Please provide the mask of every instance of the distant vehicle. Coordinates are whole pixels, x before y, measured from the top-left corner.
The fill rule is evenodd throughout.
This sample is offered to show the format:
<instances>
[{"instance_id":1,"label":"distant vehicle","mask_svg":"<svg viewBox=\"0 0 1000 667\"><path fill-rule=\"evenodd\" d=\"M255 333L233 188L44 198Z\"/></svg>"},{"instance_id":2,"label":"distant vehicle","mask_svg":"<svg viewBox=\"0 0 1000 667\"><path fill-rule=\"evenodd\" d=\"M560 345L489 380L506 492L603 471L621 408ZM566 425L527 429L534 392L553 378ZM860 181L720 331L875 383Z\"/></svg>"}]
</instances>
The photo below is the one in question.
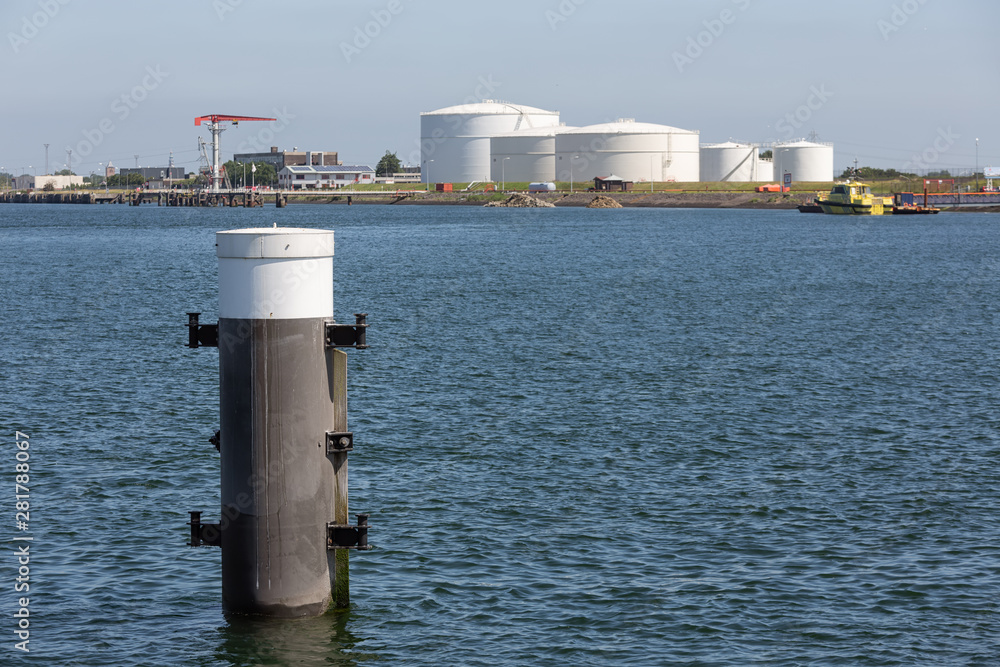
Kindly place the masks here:
<instances>
[{"instance_id":1,"label":"distant vehicle","mask_svg":"<svg viewBox=\"0 0 1000 667\"><path fill-rule=\"evenodd\" d=\"M552 192L556 191L556 185L552 182L537 182L529 184L529 193Z\"/></svg>"}]
</instances>

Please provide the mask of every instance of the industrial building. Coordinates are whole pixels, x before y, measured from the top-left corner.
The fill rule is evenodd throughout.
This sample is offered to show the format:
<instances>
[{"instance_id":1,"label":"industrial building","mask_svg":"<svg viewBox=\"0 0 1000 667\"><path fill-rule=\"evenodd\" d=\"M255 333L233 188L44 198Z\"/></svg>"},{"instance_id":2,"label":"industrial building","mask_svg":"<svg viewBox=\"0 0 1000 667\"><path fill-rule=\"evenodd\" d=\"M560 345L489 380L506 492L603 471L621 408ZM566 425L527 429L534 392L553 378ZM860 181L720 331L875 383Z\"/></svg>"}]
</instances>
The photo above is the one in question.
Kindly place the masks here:
<instances>
[{"instance_id":1,"label":"industrial building","mask_svg":"<svg viewBox=\"0 0 1000 667\"><path fill-rule=\"evenodd\" d=\"M512 133L522 130L554 127L559 125L559 113L526 106L489 100L479 103L467 104L421 113L421 162L423 182L461 182L490 181L492 172L491 153L491 137Z\"/></svg>"},{"instance_id":2,"label":"industrial building","mask_svg":"<svg viewBox=\"0 0 1000 667\"><path fill-rule=\"evenodd\" d=\"M181 180L185 179L185 171L183 167L165 167L151 167L123 168L119 169L119 174L123 176L127 177L133 174L141 174L143 181L162 180L168 179Z\"/></svg>"},{"instance_id":3,"label":"industrial building","mask_svg":"<svg viewBox=\"0 0 1000 667\"><path fill-rule=\"evenodd\" d=\"M768 182L774 180L773 160L760 158L760 146L756 144L729 142L717 144L705 144L701 145L700 166L700 182Z\"/></svg>"},{"instance_id":4,"label":"industrial building","mask_svg":"<svg viewBox=\"0 0 1000 667\"><path fill-rule=\"evenodd\" d=\"M421 182L419 171L415 172L407 172L395 172L387 176L376 176L375 183L393 184L415 184Z\"/></svg>"},{"instance_id":5,"label":"industrial building","mask_svg":"<svg viewBox=\"0 0 1000 667\"><path fill-rule=\"evenodd\" d=\"M560 125L547 127L522 129L516 132L492 137L490 141L491 159L491 181L496 182L506 181L521 182L547 182L556 180L555 138L558 133L577 128Z\"/></svg>"},{"instance_id":6,"label":"industrial building","mask_svg":"<svg viewBox=\"0 0 1000 667\"><path fill-rule=\"evenodd\" d=\"M339 188L355 184L375 183L375 169L369 166L353 165L319 165L317 166L287 166L278 172L279 188L292 190L305 189L322 189Z\"/></svg>"},{"instance_id":7,"label":"industrial building","mask_svg":"<svg viewBox=\"0 0 1000 667\"><path fill-rule=\"evenodd\" d=\"M633 119L620 119L614 122L572 129L557 133L555 137L556 179L562 181L591 181L595 178L614 174L626 181L661 182L673 181L692 182L699 180L700 149L698 132L662 125L637 122Z\"/></svg>"},{"instance_id":8,"label":"industrial building","mask_svg":"<svg viewBox=\"0 0 1000 667\"><path fill-rule=\"evenodd\" d=\"M13 187L17 190L27 190L42 189L50 182L55 190L68 189L74 186L83 186L84 180L82 176L70 175L45 175L39 176L24 174L19 176L15 176L13 180Z\"/></svg>"},{"instance_id":9,"label":"industrial building","mask_svg":"<svg viewBox=\"0 0 1000 667\"><path fill-rule=\"evenodd\" d=\"M832 143L816 143L803 140L793 142L783 143L776 143L773 147L774 179L781 182L786 174L791 174L793 182L830 182L834 180L834 149Z\"/></svg>"},{"instance_id":10,"label":"industrial building","mask_svg":"<svg viewBox=\"0 0 1000 667\"><path fill-rule=\"evenodd\" d=\"M305 165L320 166L333 166L340 165L337 151L299 151L295 149L291 151L279 151L277 146L272 146L268 152L234 154L234 162L247 163L255 162L270 164L275 167L276 172L287 166L301 166Z\"/></svg>"}]
</instances>

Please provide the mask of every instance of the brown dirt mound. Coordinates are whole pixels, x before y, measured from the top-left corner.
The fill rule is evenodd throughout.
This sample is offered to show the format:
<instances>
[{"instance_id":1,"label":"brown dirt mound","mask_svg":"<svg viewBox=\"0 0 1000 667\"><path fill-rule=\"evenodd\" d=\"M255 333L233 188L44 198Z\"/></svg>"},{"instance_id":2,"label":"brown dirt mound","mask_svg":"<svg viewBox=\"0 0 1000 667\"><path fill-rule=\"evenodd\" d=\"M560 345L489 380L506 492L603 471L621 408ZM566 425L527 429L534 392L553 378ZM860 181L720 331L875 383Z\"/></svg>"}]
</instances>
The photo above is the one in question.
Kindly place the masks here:
<instances>
[{"instance_id":1,"label":"brown dirt mound","mask_svg":"<svg viewBox=\"0 0 1000 667\"><path fill-rule=\"evenodd\" d=\"M585 207L590 208L623 208L623 206L614 199L608 196L598 195Z\"/></svg>"},{"instance_id":2,"label":"brown dirt mound","mask_svg":"<svg viewBox=\"0 0 1000 667\"><path fill-rule=\"evenodd\" d=\"M483 207L510 207L525 208L548 207L554 207L554 204L540 200L530 196L518 193L516 193L502 201L493 201L488 203Z\"/></svg>"}]
</instances>

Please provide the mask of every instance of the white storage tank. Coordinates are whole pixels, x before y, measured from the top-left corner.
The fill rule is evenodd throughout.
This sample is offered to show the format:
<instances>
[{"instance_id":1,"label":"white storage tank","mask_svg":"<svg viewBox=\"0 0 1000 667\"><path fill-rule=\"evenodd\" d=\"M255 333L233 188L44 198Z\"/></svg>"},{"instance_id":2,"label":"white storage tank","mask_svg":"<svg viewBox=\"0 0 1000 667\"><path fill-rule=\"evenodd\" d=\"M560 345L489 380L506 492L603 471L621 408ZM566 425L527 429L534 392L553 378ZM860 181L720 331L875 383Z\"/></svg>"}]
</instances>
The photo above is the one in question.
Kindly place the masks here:
<instances>
[{"instance_id":1,"label":"white storage tank","mask_svg":"<svg viewBox=\"0 0 1000 667\"><path fill-rule=\"evenodd\" d=\"M770 182L774 182L774 166L772 158L759 158L758 163L758 179L756 182L766 183Z\"/></svg>"},{"instance_id":2,"label":"white storage tank","mask_svg":"<svg viewBox=\"0 0 1000 667\"><path fill-rule=\"evenodd\" d=\"M517 132L491 137L491 180L495 182L507 181L520 182L546 182L556 180L555 138L557 133L575 129L561 125L553 127L523 129Z\"/></svg>"},{"instance_id":3,"label":"white storage tank","mask_svg":"<svg viewBox=\"0 0 1000 667\"><path fill-rule=\"evenodd\" d=\"M633 119L620 119L614 122L567 130L556 135L556 178L560 181L590 182L597 176L617 175L627 181L640 182L657 181L697 182L699 178L699 132L662 125L637 122Z\"/></svg>"},{"instance_id":4,"label":"white storage tank","mask_svg":"<svg viewBox=\"0 0 1000 667\"><path fill-rule=\"evenodd\" d=\"M421 182L460 182L489 181L491 177L490 141L493 136L512 133L520 130L553 127L559 124L559 112L490 100L479 103L467 104L421 113Z\"/></svg>"},{"instance_id":5,"label":"white storage tank","mask_svg":"<svg viewBox=\"0 0 1000 667\"><path fill-rule=\"evenodd\" d=\"M774 181L783 182L784 174L791 173L793 182L832 182L834 178L834 148L832 143L818 143L802 140L788 143L776 143L773 147Z\"/></svg>"},{"instance_id":6,"label":"white storage tank","mask_svg":"<svg viewBox=\"0 0 1000 667\"><path fill-rule=\"evenodd\" d=\"M760 182L773 180L773 167L770 161L763 161L759 156L759 146L755 144L737 143L732 141L719 144L707 144L701 146L700 170L700 181L705 182Z\"/></svg>"}]
</instances>

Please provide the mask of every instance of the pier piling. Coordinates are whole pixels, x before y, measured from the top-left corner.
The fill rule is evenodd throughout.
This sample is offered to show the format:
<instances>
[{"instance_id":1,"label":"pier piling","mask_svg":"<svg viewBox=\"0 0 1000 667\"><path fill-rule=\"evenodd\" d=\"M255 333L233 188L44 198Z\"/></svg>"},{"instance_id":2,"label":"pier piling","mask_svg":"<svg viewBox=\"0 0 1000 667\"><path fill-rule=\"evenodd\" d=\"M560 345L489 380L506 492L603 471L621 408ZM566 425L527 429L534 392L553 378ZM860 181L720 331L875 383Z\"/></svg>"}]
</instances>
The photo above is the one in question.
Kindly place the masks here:
<instances>
[{"instance_id":1,"label":"pier piling","mask_svg":"<svg viewBox=\"0 0 1000 667\"><path fill-rule=\"evenodd\" d=\"M220 232L215 236L219 266L219 321L215 327L199 324L198 314L189 314L189 347L214 346L219 347L220 389L221 520L218 525L192 521L192 543L222 546L222 602L227 613L281 617L313 616L349 606L349 549L367 549L367 516L355 526L348 525L348 454L353 448L353 434L347 430L347 355L339 347L366 348L365 317L360 314L354 326L333 323L333 232L325 230L266 228Z\"/></svg>"}]
</instances>

